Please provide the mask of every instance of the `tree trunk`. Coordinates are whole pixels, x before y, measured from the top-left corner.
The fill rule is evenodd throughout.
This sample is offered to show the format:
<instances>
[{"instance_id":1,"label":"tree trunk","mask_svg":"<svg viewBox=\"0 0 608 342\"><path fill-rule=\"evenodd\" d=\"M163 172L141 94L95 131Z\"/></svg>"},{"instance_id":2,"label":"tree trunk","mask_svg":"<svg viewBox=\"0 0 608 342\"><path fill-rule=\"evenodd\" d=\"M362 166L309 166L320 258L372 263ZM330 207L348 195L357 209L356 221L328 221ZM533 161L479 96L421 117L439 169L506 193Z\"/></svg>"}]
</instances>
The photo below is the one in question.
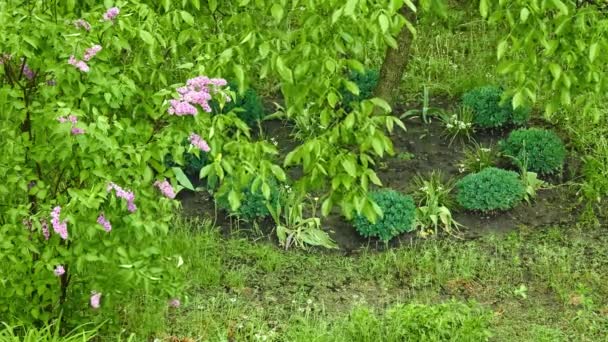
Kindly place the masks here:
<instances>
[{"instance_id":1,"label":"tree trunk","mask_svg":"<svg viewBox=\"0 0 608 342\"><path fill-rule=\"evenodd\" d=\"M387 48L384 60L381 69L378 83L374 92L376 97L382 98L390 104L392 108L396 103L401 80L404 72L410 59L411 44L413 39L413 35L410 31L407 26L403 26L396 39L398 45L397 49L390 47ZM414 27L417 19L416 13L404 5L399 11ZM413 1L416 6L419 1Z\"/></svg>"}]
</instances>

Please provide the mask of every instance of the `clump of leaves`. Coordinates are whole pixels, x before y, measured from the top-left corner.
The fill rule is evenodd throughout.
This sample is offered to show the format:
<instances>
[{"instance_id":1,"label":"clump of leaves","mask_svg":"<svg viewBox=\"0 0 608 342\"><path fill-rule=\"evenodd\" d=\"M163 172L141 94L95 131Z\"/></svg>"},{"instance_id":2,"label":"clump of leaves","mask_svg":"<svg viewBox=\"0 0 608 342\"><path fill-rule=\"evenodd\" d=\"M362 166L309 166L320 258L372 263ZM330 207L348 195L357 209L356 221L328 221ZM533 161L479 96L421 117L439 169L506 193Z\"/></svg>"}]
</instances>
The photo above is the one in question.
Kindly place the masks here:
<instances>
[{"instance_id":1,"label":"clump of leaves","mask_svg":"<svg viewBox=\"0 0 608 342\"><path fill-rule=\"evenodd\" d=\"M279 204L280 196L279 184L273 179L267 182L266 193L262 188L261 182L251 181L241 189L243 196L237 209L233 210L234 205L231 202L230 193L216 193L216 200L218 207L226 210L237 217L246 221L252 221L265 218L271 215L267 205L275 207Z\"/></svg>"},{"instance_id":2,"label":"clump of leaves","mask_svg":"<svg viewBox=\"0 0 608 342\"><path fill-rule=\"evenodd\" d=\"M364 237L376 237L385 242L404 232L409 232L415 229L415 221L416 209L413 198L411 196L403 194L391 189L384 189L369 193L371 198L382 211L382 217L378 218L376 222L370 222L365 216L357 216L354 221L354 225L357 231Z\"/></svg>"},{"instance_id":3,"label":"clump of leaves","mask_svg":"<svg viewBox=\"0 0 608 342\"><path fill-rule=\"evenodd\" d=\"M485 212L489 212L499 210L508 210L514 207L524 199L526 191L519 176L516 172L490 167L476 173L467 175L456 183L457 193L457 201L464 209Z\"/></svg>"},{"instance_id":4,"label":"clump of leaves","mask_svg":"<svg viewBox=\"0 0 608 342\"><path fill-rule=\"evenodd\" d=\"M463 106L470 108L473 112L474 116L474 124L481 128L498 128L509 124L520 125L524 124L528 121L530 113L530 108L520 107L513 109L509 98L502 102L503 89L493 86L484 86L472 90L464 94L462 100Z\"/></svg>"},{"instance_id":5,"label":"clump of leaves","mask_svg":"<svg viewBox=\"0 0 608 342\"><path fill-rule=\"evenodd\" d=\"M446 179L442 173L438 171L434 171L426 178L418 174L414 179L414 186L418 189L414 192L413 197L418 205L416 212L416 226L422 229L421 233L424 237L429 234L438 234L439 228L447 233L452 234L459 229L460 224L453 219L450 208L454 207L454 202L450 193L454 187L454 181L450 179Z\"/></svg>"},{"instance_id":6,"label":"clump of leaves","mask_svg":"<svg viewBox=\"0 0 608 342\"><path fill-rule=\"evenodd\" d=\"M479 144L475 143L471 146L466 148L464 152L464 157L462 161L458 166L461 173L475 173L480 171L488 167L495 166L498 162L499 158L499 154L494 148L490 147L485 147Z\"/></svg>"},{"instance_id":7,"label":"clump of leaves","mask_svg":"<svg viewBox=\"0 0 608 342\"><path fill-rule=\"evenodd\" d=\"M377 85L379 80L379 71L375 69L367 69L362 72L358 71L352 71L350 76L350 80L358 86L360 94L356 95L346 89L342 89L341 93L342 95L343 102L349 109L352 102L358 102L364 100L369 99L373 97L373 92Z\"/></svg>"},{"instance_id":8,"label":"clump of leaves","mask_svg":"<svg viewBox=\"0 0 608 342\"><path fill-rule=\"evenodd\" d=\"M250 126L250 127L263 120L267 114L264 109L261 97L260 97L255 89L251 88L244 89L242 93L240 92L237 84L233 82L229 82L229 88L235 91L233 100L225 104L224 108L222 110L217 103L213 103L212 106L214 113L228 113L233 110L239 118Z\"/></svg>"},{"instance_id":9,"label":"clump of leaves","mask_svg":"<svg viewBox=\"0 0 608 342\"><path fill-rule=\"evenodd\" d=\"M512 157L513 162L518 166L522 166L525 159L527 166L527 170L544 174L550 174L562 168L566 155L566 151L563 141L553 132L548 130L536 128L519 129L512 132L506 140L500 142L500 146L503 153L508 156Z\"/></svg>"},{"instance_id":10,"label":"clump of leaves","mask_svg":"<svg viewBox=\"0 0 608 342\"><path fill-rule=\"evenodd\" d=\"M274 205L267 205L276 226L277 235L279 242L287 251L292 245L302 249L306 249L310 246L317 246L332 249L339 248L326 231L322 229L321 221L317 214L317 207L319 203L319 198L299 195L296 191L292 191L288 186L281 194L281 200ZM309 215L305 217L305 211L309 211Z\"/></svg>"},{"instance_id":11,"label":"clump of leaves","mask_svg":"<svg viewBox=\"0 0 608 342\"><path fill-rule=\"evenodd\" d=\"M457 112L451 115L447 114L440 115L444 128L443 134L450 139L449 146L458 138L462 140L470 141L472 140L472 136L475 130L473 125L474 115L472 110L467 107L460 107Z\"/></svg>"}]
</instances>

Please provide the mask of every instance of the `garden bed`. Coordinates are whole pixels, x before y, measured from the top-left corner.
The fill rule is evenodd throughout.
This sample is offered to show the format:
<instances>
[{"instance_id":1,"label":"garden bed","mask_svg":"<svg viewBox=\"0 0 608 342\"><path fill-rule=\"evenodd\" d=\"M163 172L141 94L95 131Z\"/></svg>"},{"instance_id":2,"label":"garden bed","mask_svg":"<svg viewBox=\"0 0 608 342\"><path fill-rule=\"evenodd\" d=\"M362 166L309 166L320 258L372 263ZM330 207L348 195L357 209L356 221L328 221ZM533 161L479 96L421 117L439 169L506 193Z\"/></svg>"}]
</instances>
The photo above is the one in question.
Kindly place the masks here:
<instances>
[{"instance_id":1,"label":"garden bed","mask_svg":"<svg viewBox=\"0 0 608 342\"><path fill-rule=\"evenodd\" d=\"M405 121L407 131L396 130L391 137L394 144L395 155L384 159L376 167L376 171L384 186L406 193L410 193L415 190L411 181L417 174L426 175L433 171L440 171L448 177L459 178L463 176L459 169L459 164L463 157L464 143L456 140L450 145L448 140L442 135L443 127L436 119L427 125L415 118ZM548 189L541 190L531 204L524 203L509 211L495 213L490 215L470 212L462 210L454 213L455 220L464 225L462 232L465 239L475 238L490 232L509 232L520 226L539 227L571 224L576 220L575 208L577 204L572 202L573 195L570 187L559 184L566 181L575 171L568 170L557 176L544 177L550 184ZM227 216L224 211L215 209L213 199L206 191L196 193L188 192L181 195L184 215L188 217L194 216L211 218L228 235L237 231L252 232L252 225ZM324 226L343 252L354 252L364 247L382 249L386 246L379 240L365 238L359 235L351 223L335 212L323 220ZM290 137L291 128L279 121L265 121L262 126L264 136L275 139L282 153L287 153L296 146L297 142ZM476 133L474 141L483 146L495 146L498 141L506 137L510 130L495 130ZM274 224L272 220L266 219L259 222L258 231L268 236L271 241L276 242L276 238L273 232ZM390 242L387 246L392 247L409 242L417 237L415 232L402 234ZM541 121L534 126L542 125ZM572 168L567 165L565 169Z\"/></svg>"}]
</instances>

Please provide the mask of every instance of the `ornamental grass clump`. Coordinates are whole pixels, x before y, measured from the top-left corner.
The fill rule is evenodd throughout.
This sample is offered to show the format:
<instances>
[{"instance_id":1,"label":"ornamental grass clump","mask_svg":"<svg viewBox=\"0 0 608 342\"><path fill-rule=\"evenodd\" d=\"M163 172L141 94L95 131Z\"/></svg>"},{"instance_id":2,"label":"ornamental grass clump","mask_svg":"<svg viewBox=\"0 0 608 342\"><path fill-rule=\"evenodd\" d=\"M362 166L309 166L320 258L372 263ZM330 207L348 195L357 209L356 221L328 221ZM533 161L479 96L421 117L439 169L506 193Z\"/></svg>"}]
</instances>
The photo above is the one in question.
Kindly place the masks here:
<instances>
[{"instance_id":1,"label":"ornamental grass clump","mask_svg":"<svg viewBox=\"0 0 608 342\"><path fill-rule=\"evenodd\" d=\"M409 232L415 229L416 207L412 197L390 189L373 191L370 195L371 199L379 206L383 213L382 217L378 218L376 222L371 222L363 216L357 216L354 221L354 225L359 234L365 237L375 237L386 242L398 235L405 232Z\"/></svg>"},{"instance_id":2,"label":"ornamental grass clump","mask_svg":"<svg viewBox=\"0 0 608 342\"><path fill-rule=\"evenodd\" d=\"M566 151L563 141L553 132L548 130L536 128L519 129L512 132L506 140L500 142L500 146L503 154L510 157L515 165L520 167L526 165L528 171L544 174L551 174L561 169L564 163L566 155Z\"/></svg>"},{"instance_id":3,"label":"ornamental grass clump","mask_svg":"<svg viewBox=\"0 0 608 342\"><path fill-rule=\"evenodd\" d=\"M524 199L526 191L518 174L514 172L492 167L488 167L477 173L467 175L456 183L457 195L456 199L459 205L468 210L484 212L502 211L511 209L517 205Z\"/></svg>"},{"instance_id":4,"label":"ornamental grass clump","mask_svg":"<svg viewBox=\"0 0 608 342\"><path fill-rule=\"evenodd\" d=\"M483 129L498 128L509 125L523 125L528 121L531 109L522 107L513 110L510 99L502 103L503 90L498 87L492 86L484 86L472 90L464 94L462 100L463 106L470 108L474 114L474 124Z\"/></svg>"}]
</instances>

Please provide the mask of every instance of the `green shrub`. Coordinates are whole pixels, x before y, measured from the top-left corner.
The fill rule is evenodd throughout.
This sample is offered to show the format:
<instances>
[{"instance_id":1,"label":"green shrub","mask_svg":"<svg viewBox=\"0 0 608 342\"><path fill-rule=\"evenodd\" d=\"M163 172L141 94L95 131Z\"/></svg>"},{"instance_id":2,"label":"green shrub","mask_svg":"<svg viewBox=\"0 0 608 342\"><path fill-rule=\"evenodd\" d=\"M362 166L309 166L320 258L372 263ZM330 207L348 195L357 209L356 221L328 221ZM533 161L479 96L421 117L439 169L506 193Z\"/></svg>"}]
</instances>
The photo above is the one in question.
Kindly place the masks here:
<instances>
[{"instance_id":1,"label":"green shrub","mask_svg":"<svg viewBox=\"0 0 608 342\"><path fill-rule=\"evenodd\" d=\"M212 105L213 111L216 113L227 113L233 110L235 110L236 115L250 126L251 126L262 120L266 115L261 98L255 90L251 88L246 89L243 94L239 94L239 89L237 84L232 82L229 83L229 87L236 92L236 98L232 101L225 104L224 108L220 111L218 104L215 101Z\"/></svg>"},{"instance_id":2,"label":"green shrub","mask_svg":"<svg viewBox=\"0 0 608 342\"><path fill-rule=\"evenodd\" d=\"M412 197L393 190L388 189L376 191L370 193L371 199L383 210L383 216L373 223L363 216L357 216L354 221L355 228L363 237L377 237L384 241L388 241L403 232L409 232L414 229L415 215L416 208Z\"/></svg>"},{"instance_id":3,"label":"green shrub","mask_svg":"<svg viewBox=\"0 0 608 342\"><path fill-rule=\"evenodd\" d=\"M348 107L350 103L372 98L373 97L373 93L378 83L379 79L379 71L374 69L368 69L363 72L353 71L350 76L351 81L358 85L359 91L359 95L355 95L351 93L351 92L344 88L341 91L343 99L343 103Z\"/></svg>"},{"instance_id":4,"label":"green shrub","mask_svg":"<svg viewBox=\"0 0 608 342\"><path fill-rule=\"evenodd\" d=\"M525 124L528 120L531 109L521 107L517 109L513 110L510 99L501 105L502 94L503 92L499 87L491 86L484 86L472 90L464 94L462 99L463 105L472 109L474 113L474 123L481 128L495 128L504 126L509 124L520 125Z\"/></svg>"},{"instance_id":5,"label":"green shrub","mask_svg":"<svg viewBox=\"0 0 608 342\"><path fill-rule=\"evenodd\" d=\"M218 193L216 196L216 200L219 207L226 210L244 220L249 221L264 218L270 216L270 212L267 207L268 202L275 208L280 198L280 192L276 181L271 181L267 183L270 188L270 198L266 199L262 192L261 185L254 189L253 181L241 189L243 196L239 207L235 212L231 208L229 198L227 193Z\"/></svg>"},{"instance_id":6,"label":"green shrub","mask_svg":"<svg viewBox=\"0 0 608 342\"><path fill-rule=\"evenodd\" d=\"M524 187L518 174L514 172L491 167L488 167L477 173L467 175L456 184L457 192L457 201L464 209L486 212L497 210L507 210L512 208L523 200L525 193Z\"/></svg>"},{"instance_id":7,"label":"green shrub","mask_svg":"<svg viewBox=\"0 0 608 342\"><path fill-rule=\"evenodd\" d=\"M527 170L540 173L548 174L560 169L563 165L566 154L566 149L561 139L553 132L549 130L534 128L528 129L519 129L512 132L506 140L500 142L500 146L502 151L505 155L513 157L513 160L517 166L527 165Z\"/></svg>"}]
</instances>

